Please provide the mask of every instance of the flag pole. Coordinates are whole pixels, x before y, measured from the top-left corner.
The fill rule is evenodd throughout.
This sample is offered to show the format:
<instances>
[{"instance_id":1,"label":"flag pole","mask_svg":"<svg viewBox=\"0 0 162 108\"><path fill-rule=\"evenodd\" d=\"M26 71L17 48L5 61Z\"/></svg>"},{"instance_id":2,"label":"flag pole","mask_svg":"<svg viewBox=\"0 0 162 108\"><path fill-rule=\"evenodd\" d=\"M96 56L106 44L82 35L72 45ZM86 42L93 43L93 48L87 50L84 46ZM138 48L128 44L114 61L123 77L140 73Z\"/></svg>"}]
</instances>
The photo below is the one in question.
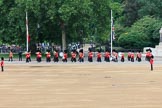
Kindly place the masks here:
<instances>
[{"instance_id":1,"label":"flag pole","mask_svg":"<svg viewBox=\"0 0 162 108\"><path fill-rule=\"evenodd\" d=\"M28 38L29 34L28 27L28 15L26 10L26 49L28 52L28 40L29 42Z\"/></svg>"},{"instance_id":2,"label":"flag pole","mask_svg":"<svg viewBox=\"0 0 162 108\"><path fill-rule=\"evenodd\" d=\"M112 9L111 11L111 57L112 55L112 37L113 39L112 34L112 30L113 20L112 13Z\"/></svg>"}]
</instances>

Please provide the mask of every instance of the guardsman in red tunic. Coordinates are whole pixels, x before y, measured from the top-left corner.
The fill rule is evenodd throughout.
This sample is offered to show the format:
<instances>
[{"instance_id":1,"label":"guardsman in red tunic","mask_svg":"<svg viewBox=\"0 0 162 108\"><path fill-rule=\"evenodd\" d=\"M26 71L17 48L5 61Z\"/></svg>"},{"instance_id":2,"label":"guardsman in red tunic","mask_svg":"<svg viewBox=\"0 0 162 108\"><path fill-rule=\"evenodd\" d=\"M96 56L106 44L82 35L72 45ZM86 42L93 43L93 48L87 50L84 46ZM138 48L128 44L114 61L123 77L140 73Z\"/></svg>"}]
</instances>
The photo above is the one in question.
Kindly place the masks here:
<instances>
[{"instance_id":1,"label":"guardsman in red tunic","mask_svg":"<svg viewBox=\"0 0 162 108\"><path fill-rule=\"evenodd\" d=\"M106 50L105 55L105 60L106 62L110 62L110 54L108 50Z\"/></svg>"},{"instance_id":2,"label":"guardsman in red tunic","mask_svg":"<svg viewBox=\"0 0 162 108\"><path fill-rule=\"evenodd\" d=\"M131 52L129 50L128 55L128 61L131 61Z\"/></svg>"},{"instance_id":3,"label":"guardsman in red tunic","mask_svg":"<svg viewBox=\"0 0 162 108\"><path fill-rule=\"evenodd\" d=\"M51 62L51 56L50 51L49 49L46 53L46 62Z\"/></svg>"},{"instance_id":4,"label":"guardsman in red tunic","mask_svg":"<svg viewBox=\"0 0 162 108\"><path fill-rule=\"evenodd\" d=\"M3 73L4 69L4 59L5 58L1 57L1 70Z\"/></svg>"},{"instance_id":5,"label":"guardsman in red tunic","mask_svg":"<svg viewBox=\"0 0 162 108\"><path fill-rule=\"evenodd\" d=\"M26 63L31 62L30 56L30 52L27 52L26 55L26 62L28 62Z\"/></svg>"},{"instance_id":6,"label":"guardsman in red tunic","mask_svg":"<svg viewBox=\"0 0 162 108\"><path fill-rule=\"evenodd\" d=\"M148 61L149 61L150 52L147 51L146 54L145 60Z\"/></svg>"},{"instance_id":7,"label":"guardsman in red tunic","mask_svg":"<svg viewBox=\"0 0 162 108\"><path fill-rule=\"evenodd\" d=\"M59 55L57 50L55 50L54 53L54 62L58 62L59 60Z\"/></svg>"},{"instance_id":8,"label":"guardsman in red tunic","mask_svg":"<svg viewBox=\"0 0 162 108\"><path fill-rule=\"evenodd\" d=\"M134 52L132 50L131 57L131 62L134 62Z\"/></svg>"},{"instance_id":9,"label":"guardsman in red tunic","mask_svg":"<svg viewBox=\"0 0 162 108\"><path fill-rule=\"evenodd\" d=\"M124 57L124 53L121 53L121 62L124 62L125 61Z\"/></svg>"},{"instance_id":10,"label":"guardsman in red tunic","mask_svg":"<svg viewBox=\"0 0 162 108\"><path fill-rule=\"evenodd\" d=\"M37 62L41 62L41 59L42 55L40 50L39 49L36 53Z\"/></svg>"},{"instance_id":11,"label":"guardsman in red tunic","mask_svg":"<svg viewBox=\"0 0 162 108\"><path fill-rule=\"evenodd\" d=\"M136 60L139 62L141 62L141 59L142 55L140 51L137 53Z\"/></svg>"},{"instance_id":12,"label":"guardsman in red tunic","mask_svg":"<svg viewBox=\"0 0 162 108\"><path fill-rule=\"evenodd\" d=\"M76 62L76 51L74 49L71 54L71 60L72 62Z\"/></svg>"},{"instance_id":13,"label":"guardsman in red tunic","mask_svg":"<svg viewBox=\"0 0 162 108\"><path fill-rule=\"evenodd\" d=\"M91 50L89 50L88 55L88 60L89 62L93 62L93 54Z\"/></svg>"},{"instance_id":14,"label":"guardsman in red tunic","mask_svg":"<svg viewBox=\"0 0 162 108\"><path fill-rule=\"evenodd\" d=\"M151 67L151 71L153 71L153 67L154 59L153 61L154 56L152 54L152 50L150 49L145 50L147 51L146 58L147 62L149 60Z\"/></svg>"},{"instance_id":15,"label":"guardsman in red tunic","mask_svg":"<svg viewBox=\"0 0 162 108\"><path fill-rule=\"evenodd\" d=\"M153 57L154 59L153 54L150 59L151 71L153 71L153 64L154 62Z\"/></svg>"},{"instance_id":16,"label":"guardsman in red tunic","mask_svg":"<svg viewBox=\"0 0 162 108\"><path fill-rule=\"evenodd\" d=\"M14 52L10 51L9 56L9 61L11 61L12 63L13 59L13 53Z\"/></svg>"},{"instance_id":17,"label":"guardsman in red tunic","mask_svg":"<svg viewBox=\"0 0 162 108\"><path fill-rule=\"evenodd\" d=\"M84 62L84 55L83 50L82 48L79 52L79 57L78 61L80 62Z\"/></svg>"},{"instance_id":18,"label":"guardsman in red tunic","mask_svg":"<svg viewBox=\"0 0 162 108\"><path fill-rule=\"evenodd\" d=\"M65 50L63 54L63 59L62 60L63 62L67 62L67 56L68 58L67 53L67 51Z\"/></svg>"},{"instance_id":19,"label":"guardsman in red tunic","mask_svg":"<svg viewBox=\"0 0 162 108\"><path fill-rule=\"evenodd\" d=\"M99 52L98 50L97 57L97 62L101 62L102 55L100 50Z\"/></svg>"},{"instance_id":20,"label":"guardsman in red tunic","mask_svg":"<svg viewBox=\"0 0 162 108\"><path fill-rule=\"evenodd\" d=\"M152 54L150 53L152 52L151 49L147 49L146 51L147 51L145 60L147 61L151 61L150 60Z\"/></svg>"}]
</instances>

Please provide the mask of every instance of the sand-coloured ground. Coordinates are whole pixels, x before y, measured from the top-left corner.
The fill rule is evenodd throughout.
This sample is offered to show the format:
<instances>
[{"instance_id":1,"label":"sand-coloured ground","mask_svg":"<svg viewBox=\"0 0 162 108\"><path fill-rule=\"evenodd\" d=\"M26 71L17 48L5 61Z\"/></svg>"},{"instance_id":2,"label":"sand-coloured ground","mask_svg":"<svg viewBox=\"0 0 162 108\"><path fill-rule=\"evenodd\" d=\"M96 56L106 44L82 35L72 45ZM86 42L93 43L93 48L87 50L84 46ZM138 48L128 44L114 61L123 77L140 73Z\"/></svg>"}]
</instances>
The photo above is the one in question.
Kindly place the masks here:
<instances>
[{"instance_id":1,"label":"sand-coloured ground","mask_svg":"<svg viewBox=\"0 0 162 108\"><path fill-rule=\"evenodd\" d=\"M154 67L154 71L150 71L149 63L82 63L56 63L58 64L52 63L28 63L30 64L20 63L17 64L13 63L5 64L5 72L0 72L0 108L162 108L162 65L157 63Z\"/></svg>"}]
</instances>

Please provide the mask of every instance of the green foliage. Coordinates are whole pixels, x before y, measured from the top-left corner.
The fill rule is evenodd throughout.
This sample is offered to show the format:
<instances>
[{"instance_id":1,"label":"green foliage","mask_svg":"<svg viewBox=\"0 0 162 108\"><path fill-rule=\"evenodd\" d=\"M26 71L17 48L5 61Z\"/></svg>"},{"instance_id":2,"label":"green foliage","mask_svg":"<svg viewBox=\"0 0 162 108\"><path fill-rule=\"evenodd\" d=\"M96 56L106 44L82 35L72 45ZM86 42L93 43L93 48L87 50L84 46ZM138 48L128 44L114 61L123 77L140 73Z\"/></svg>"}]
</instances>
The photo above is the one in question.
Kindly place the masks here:
<instances>
[{"instance_id":1,"label":"green foliage","mask_svg":"<svg viewBox=\"0 0 162 108\"><path fill-rule=\"evenodd\" d=\"M8 2L4 1L6 0L1 0L0 3L1 7L0 8L1 12L0 13L2 17L0 19L0 37L2 41L2 42L12 44L12 43L19 44L24 44L26 41L26 35L25 14L26 10L28 13L29 31L31 38L31 40L33 43L41 41L41 42L46 41L58 43L60 44L61 42L61 34L63 29L66 30L67 40L69 42L75 40L73 41L78 41L89 36L95 36L95 37L97 41L95 42L101 42L97 40L106 41L107 41L108 35L109 33L110 35L110 9L113 9L114 13L115 14L119 16L122 12L122 8L121 4L117 2L113 2L110 0L54 0L11 0ZM40 26L39 30L37 27L38 23Z\"/></svg>"},{"instance_id":2,"label":"green foliage","mask_svg":"<svg viewBox=\"0 0 162 108\"><path fill-rule=\"evenodd\" d=\"M161 8L162 10L162 4L161 0L138 0L138 2L140 5L140 9L138 11L140 17L142 17L148 15L149 15L161 18L162 17L162 13Z\"/></svg>"},{"instance_id":3,"label":"green foliage","mask_svg":"<svg viewBox=\"0 0 162 108\"><path fill-rule=\"evenodd\" d=\"M131 31L131 32L123 34L121 36L119 39L119 44L125 48L129 48L129 49L133 48L134 49L138 49L142 48L146 45L148 45L150 44L146 41L147 39L146 35L144 33L136 31Z\"/></svg>"},{"instance_id":4,"label":"green foliage","mask_svg":"<svg viewBox=\"0 0 162 108\"><path fill-rule=\"evenodd\" d=\"M118 42L120 45L126 48L142 48L146 46L150 46L154 47L154 45L158 43L159 35L157 33L159 32L157 32L160 28L160 23L162 24L159 20L156 20L156 19L149 16L146 16L144 17L136 22L136 23L133 24L132 27L127 30L126 33L124 33L119 37Z\"/></svg>"},{"instance_id":5,"label":"green foliage","mask_svg":"<svg viewBox=\"0 0 162 108\"><path fill-rule=\"evenodd\" d=\"M139 0L125 0L124 5L124 18L125 16L124 21L124 26L129 26L130 27L133 23L137 21L139 16L138 15L139 5L137 1Z\"/></svg>"},{"instance_id":6,"label":"green foliage","mask_svg":"<svg viewBox=\"0 0 162 108\"><path fill-rule=\"evenodd\" d=\"M61 44L61 39L62 31L65 31L67 42L68 43L80 41L84 38L87 42L93 39L94 42L98 44L102 43L107 43L110 39L111 22L110 21L110 10L113 10L113 16L115 24L115 35L116 39L114 43L123 47L128 48L141 48L147 46L155 46L159 41L159 30L162 24L162 14L161 7L162 9L162 4L161 0L8 0L0 0L0 43L14 44L18 44L23 45L26 43L26 33L25 12L28 12L29 31L31 38L32 44L36 42L53 42L57 44ZM37 25L41 26L38 29Z\"/></svg>"}]
</instances>

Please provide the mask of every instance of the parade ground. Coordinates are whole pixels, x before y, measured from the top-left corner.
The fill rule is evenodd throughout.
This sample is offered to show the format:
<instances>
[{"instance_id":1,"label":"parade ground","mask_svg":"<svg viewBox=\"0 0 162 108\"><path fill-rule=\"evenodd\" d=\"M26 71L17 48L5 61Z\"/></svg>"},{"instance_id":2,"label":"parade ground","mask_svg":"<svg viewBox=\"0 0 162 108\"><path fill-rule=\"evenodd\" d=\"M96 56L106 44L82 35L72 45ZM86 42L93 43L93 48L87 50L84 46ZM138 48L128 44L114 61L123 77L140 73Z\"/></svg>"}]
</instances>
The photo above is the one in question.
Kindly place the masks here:
<instances>
[{"instance_id":1,"label":"parade ground","mask_svg":"<svg viewBox=\"0 0 162 108\"><path fill-rule=\"evenodd\" d=\"M41 63L33 62L29 63L21 62L12 62L5 61L5 71L0 73L0 108L162 108L162 62L155 62L153 71L150 71L150 66L149 62L144 61L140 63L136 62L132 63L130 62L120 63L122 62L117 63L113 62L109 63L104 62L100 63L95 62L91 63L86 62L84 63L70 63L72 62L64 63L61 62L57 63L46 63L45 61Z\"/></svg>"}]
</instances>

